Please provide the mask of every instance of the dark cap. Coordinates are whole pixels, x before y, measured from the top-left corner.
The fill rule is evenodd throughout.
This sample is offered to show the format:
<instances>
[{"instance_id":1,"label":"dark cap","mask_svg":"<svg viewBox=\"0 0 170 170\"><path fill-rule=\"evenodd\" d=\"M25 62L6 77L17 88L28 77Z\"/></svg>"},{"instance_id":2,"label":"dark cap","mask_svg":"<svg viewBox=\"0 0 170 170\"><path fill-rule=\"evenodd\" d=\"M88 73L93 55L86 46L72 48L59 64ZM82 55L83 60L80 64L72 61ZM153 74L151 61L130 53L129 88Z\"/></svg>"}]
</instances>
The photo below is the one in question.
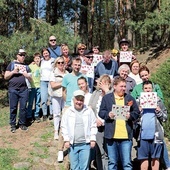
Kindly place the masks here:
<instances>
[{"instance_id":1,"label":"dark cap","mask_svg":"<svg viewBox=\"0 0 170 170\"><path fill-rule=\"evenodd\" d=\"M126 39L124 38L120 40L119 45L119 47L122 43L126 43L129 44L129 41Z\"/></svg>"},{"instance_id":2,"label":"dark cap","mask_svg":"<svg viewBox=\"0 0 170 170\"><path fill-rule=\"evenodd\" d=\"M92 50L88 50L88 49L84 51L84 55L86 56L87 55L93 54L93 51Z\"/></svg>"}]
</instances>

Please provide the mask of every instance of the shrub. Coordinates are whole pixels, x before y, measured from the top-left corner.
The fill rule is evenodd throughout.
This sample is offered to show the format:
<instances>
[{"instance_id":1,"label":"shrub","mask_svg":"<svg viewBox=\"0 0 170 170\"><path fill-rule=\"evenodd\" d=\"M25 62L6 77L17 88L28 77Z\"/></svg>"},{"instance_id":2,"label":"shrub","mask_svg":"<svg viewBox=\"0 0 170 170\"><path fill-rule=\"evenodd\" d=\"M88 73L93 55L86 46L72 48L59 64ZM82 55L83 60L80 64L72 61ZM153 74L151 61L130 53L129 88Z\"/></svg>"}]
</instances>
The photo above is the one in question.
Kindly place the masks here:
<instances>
[{"instance_id":1,"label":"shrub","mask_svg":"<svg viewBox=\"0 0 170 170\"><path fill-rule=\"evenodd\" d=\"M160 85L161 89L163 93L164 99L164 103L168 111L170 110L170 59L167 60L167 61L160 66L156 73L151 76L152 81L155 82ZM170 118L168 115L168 119L166 123L164 124L165 134L168 138L169 140L170 138ZM168 114L169 116L169 113Z\"/></svg>"}]
</instances>

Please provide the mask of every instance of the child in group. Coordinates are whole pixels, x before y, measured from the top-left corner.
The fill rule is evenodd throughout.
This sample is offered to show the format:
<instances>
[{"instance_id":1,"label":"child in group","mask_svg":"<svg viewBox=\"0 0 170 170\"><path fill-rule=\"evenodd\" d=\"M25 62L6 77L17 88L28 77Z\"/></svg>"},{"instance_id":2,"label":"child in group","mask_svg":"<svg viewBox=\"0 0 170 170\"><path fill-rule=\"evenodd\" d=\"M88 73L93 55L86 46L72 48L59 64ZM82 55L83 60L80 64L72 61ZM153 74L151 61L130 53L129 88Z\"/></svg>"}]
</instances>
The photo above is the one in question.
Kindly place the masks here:
<instances>
[{"instance_id":1,"label":"child in group","mask_svg":"<svg viewBox=\"0 0 170 170\"><path fill-rule=\"evenodd\" d=\"M34 61L29 65L29 67L31 70L32 80L31 84L31 88L29 92L28 110L27 116L27 120L29 120L31 122L35 117L35 121L38 123L40 122L40 118L39 114L40 110L40 104L41 100L40 93L40 67L41 55L40 53L36 53L32 56L34 57ZM32 110L34 99L35 101L35 106L34 113L32 116Z\"/></svg>"},{"instance_id":2,"label":"child in group","mask_svg":"<svg viewBox=\"0 0 170 170\"><path fill-rule=\"evenodd\" d=\"M167 119L167 111L162 101L158 96L157 99L157 105L156 109L148 108L144 108L142 109L141 105L139 106L141 113L140 125L141 125L138 141L139 142L137 150L137 156L138 158L141 162L141 170L143 170L148 169L149 163L149 158L151 158L151 164L152 170L159 170L159 160L161 156L162 150L165 149L164 146L163 142L164 136L164 131L162 126L162 122L165 122ZM143 92L153 92L153 86L151 81L148 80L143 82Z\"/></svg>"}]
</instances>

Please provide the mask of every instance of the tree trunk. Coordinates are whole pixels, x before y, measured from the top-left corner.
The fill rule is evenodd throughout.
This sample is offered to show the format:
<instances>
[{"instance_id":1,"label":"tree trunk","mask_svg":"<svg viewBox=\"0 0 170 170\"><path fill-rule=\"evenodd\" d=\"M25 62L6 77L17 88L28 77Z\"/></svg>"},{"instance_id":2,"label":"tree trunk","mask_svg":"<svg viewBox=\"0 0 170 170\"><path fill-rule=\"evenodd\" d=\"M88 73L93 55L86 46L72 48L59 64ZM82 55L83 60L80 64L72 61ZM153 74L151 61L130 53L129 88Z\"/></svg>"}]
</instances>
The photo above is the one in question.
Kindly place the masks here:
<instances>
[{"instance_id":1,"label":"tree trunk","mask_svg":"<svg viewBox=\"0 0 170 170\"><path fill-rule=\"evenodd\" d=\"M90 4L89 2L90 16L90 25L89 23L90 27L89 25L89 31L88 36L89 34L88 39L88 44L89 42L88 47L91 48L92 48L93 40L93 32L94 18L94 8L95 0L91 0Z\"/></svg>"},{"instance_id":2,"label":"tree trunk","mask_svg":"<svg viewBox=\"0 0 170 170\"><path fill-rule=\"evenodd\" d=\"M127 0L127 2L126 6L127 12L126 11L127 15L127 20L131 21L131 4L130 0ZM132 42L133 35L132 34L132 29L131 31L130 27L128 27L128 32L127 33L128 37L127 38L131 41L131 45L133 45Z\"/></svg>"},{"instance_id":3,"label":"tree trunk","mask_svg":"<svg viewBox=\"0 0 170 170\"><path fill-rule=\"evenodd\" d=\"M118 0L114 0L115 10L114 9L115 13L115 22L114 26L115 24L114 38L114 47L115 49L119 49L118 38L118 22L119 24L118 17Z\"/></svg>"},{"instance_id":4,"label":"tree trunk","mask_svg":"<svg viewBox=\"0 0 170 170\"><path fill-rule=\"evenodd\" d=\"M87 0L81 0L80 15L80 30L79 30L81 38L82 38L82 42L86 44L87 44L88 40L88 27L87 16L88 2Z\"/></svg>"}]
</instances>

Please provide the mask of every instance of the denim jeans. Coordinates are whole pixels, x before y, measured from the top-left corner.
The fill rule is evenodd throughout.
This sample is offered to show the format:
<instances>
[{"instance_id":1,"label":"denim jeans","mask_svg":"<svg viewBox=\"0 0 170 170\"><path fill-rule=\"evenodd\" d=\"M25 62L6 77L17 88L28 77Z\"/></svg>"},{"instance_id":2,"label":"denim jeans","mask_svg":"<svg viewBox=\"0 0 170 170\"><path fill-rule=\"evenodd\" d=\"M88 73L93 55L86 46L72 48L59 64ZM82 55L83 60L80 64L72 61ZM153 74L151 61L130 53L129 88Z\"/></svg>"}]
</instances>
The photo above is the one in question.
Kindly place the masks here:
<instances>
[{"instance_id":1,"label":"denim jeans","mask_svg":"<svg viewBox=\"0 0 170 170\"><path fill-rule=\"evenodd\" d=\"M35 119L37 117L39 117L40 107L41 97L40 92L40 88L31 88L31 91L29 91L29 96L28 109L27 118L32 118L33 115L32 114L33 103L35 99L35 104L34 115Z\"/></svg>"},{"instance_id":2,"label":"denim jeans","mask_svg":"<svg viewBox=\"0 0 170 170\"><path fill-rule=\"evenodd\" d=\"M90 144L82 143L78 144L74 144L70 146L69 153L69 157L71 166L71 170L88 170L89 168L90 152Z\"/></svg>"},{"instance_id":3,"label":"denim jeans","mask_svg":"<svg viewBox=\"0 0 170 170\"><path fill-rule=\"evenodd\" d=\"M27 110L26 107L28 99L28 89L23 89L25 90L20 89L20 90L9 89L8 93L9 97L10 114L10 125L13 126L11 125L16 125L16 121L18 105L19 103L19 119L18 124L21 125L25 125L26 123Z\"/></svg>"},{"instance_id":4,"label":"denim jeans","mask_svg":"<svg viewBox=\"0 0 170 170\"><path fill-rule=\"evenodd\" d=\"M132 170L131 154L132 144L132 140L115 139L106 139L107 148L108 152L109 161L108 166L108 170L116 170L118 169L118 165L119 159L119 157L122 164L123 170Z\"/></svg>"},{"instance_id":5,"label":"denim jeans","mask_svg":"<svg viewBox=\"0 0 170 170\"><path fill-rule=\"evenodd\" d=\"M47 114L47 105L48 99L51 99L50 100L50 114L52 114L52 106L51 97L49 98L48 91L48 89L49 81L41 81L40 84L41 98L41 102L42 106L43 116L46 116Z\"/></svg>"}]
</instances>

